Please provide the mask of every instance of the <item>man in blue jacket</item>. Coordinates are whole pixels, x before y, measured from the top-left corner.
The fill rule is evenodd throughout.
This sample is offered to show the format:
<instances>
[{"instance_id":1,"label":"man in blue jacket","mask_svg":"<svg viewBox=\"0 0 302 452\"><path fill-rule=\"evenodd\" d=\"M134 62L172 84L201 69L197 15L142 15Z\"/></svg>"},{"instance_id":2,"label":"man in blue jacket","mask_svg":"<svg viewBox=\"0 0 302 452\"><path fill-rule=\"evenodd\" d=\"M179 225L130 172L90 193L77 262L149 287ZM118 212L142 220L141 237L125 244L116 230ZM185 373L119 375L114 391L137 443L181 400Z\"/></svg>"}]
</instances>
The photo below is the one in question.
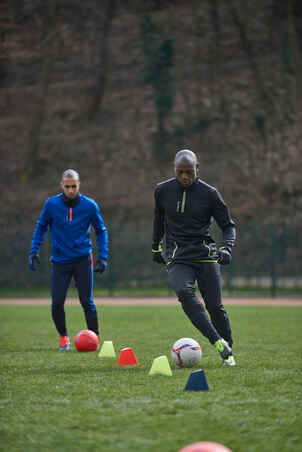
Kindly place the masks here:
<instances>
[{"instance_id":1,"label":"man in blue jacket","mask_svg":"<svg viewBox=\"0 0 302 452\"><path fill-rule=\"evenodd\" d=\"M103 273L107 267L108 249L108 233L98 206L96 202L80 193L80 184L79 173L69 168L62 175L61 187L63 192L47 199L37 224L33 235L28 264L31 270L36 270L36 264L40 263L39 250L49 227L52 247L51 260L52 264L51 275L52 317L60 337L59 350L69 350L70 344L66 326L64 305L68 288L72 277L74 278L82 307L84 312L88 329L99 335L97 311L93 299L93 268L92 245L90 238L90 228L92 223L95 232L98 249L98 257L94 271Z\"/></svg>"}]
</instances>

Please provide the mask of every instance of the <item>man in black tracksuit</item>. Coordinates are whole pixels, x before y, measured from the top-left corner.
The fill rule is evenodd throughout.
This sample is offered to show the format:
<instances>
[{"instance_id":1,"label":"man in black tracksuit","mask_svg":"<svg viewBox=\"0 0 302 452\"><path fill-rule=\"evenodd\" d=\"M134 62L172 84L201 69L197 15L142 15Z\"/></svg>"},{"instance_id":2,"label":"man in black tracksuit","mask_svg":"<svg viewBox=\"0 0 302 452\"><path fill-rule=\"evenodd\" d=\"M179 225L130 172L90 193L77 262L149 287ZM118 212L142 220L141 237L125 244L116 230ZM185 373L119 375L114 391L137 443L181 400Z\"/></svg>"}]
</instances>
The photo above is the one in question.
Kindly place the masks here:
<instances>
[{"instance_id":1,"label":"man in black tracksuit","mask_svg":"<svg viewBox=\"0 0 302 452\"><path fill-rule=\"evenodd\" d=\"M199 165L195 154L189 150L182 150L177 153L175 159L175 173L176 177L158 184L155 190L155 212L153 230L152 254L154 262L166 264L168 271L168 279L171 286L176 293L184 311L193 324L216 348L223 360L224 365L235 366L235 361L232 354L232 347L233 343L229 319L221 298L221 280L219 264L224 265L231 263L231 254L236 236L235 225L231 218L229 210L218 191L197 177L197 172ZM213 217L222 231L222 243L218 250L214 241L210 235L210 228ZM195 284L196 280L210 318L206 313L203 306L195 294ZM165 260L162 254L162 244L165 238Z\"/></svg>"}]
</instances>

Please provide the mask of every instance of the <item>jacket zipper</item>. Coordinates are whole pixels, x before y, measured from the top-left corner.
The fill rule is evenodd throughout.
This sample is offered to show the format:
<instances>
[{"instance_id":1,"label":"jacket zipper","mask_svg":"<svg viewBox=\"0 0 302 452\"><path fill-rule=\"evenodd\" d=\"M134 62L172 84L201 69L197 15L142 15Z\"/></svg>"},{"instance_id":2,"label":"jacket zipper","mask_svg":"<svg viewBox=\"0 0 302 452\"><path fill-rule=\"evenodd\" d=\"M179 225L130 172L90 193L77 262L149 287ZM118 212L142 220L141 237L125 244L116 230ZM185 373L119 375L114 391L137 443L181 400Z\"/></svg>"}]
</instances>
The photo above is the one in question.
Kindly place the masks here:
<instances>
[{"instance_id":1,"label":"jacket zipper","mask_svg":"<svg viewBox=\"0 0 302 452\"><path fill-rule=\"evenodd\" d=\"M182 199L181 201L177 201L177 205L176 210L177 212L184 213L186 200L186 190L184 190L182 195Z\"/></svg>"},{"instance_id":2,"label":"jacket zipper","mask_svg":"<svg viewBox=\"0 0 302 452\"><path fill-rule=\"evenodd\" d=\"M69 208L69 221L72 222L72 208Z\"/></svg>"},{"instance_id":3,"label":"jacket zipper","mask_svg":"<svg viewBox=\"0 0 302 452\"><path fill-rule=\"evenodd\" d=\"M184 190L183 193L181 207L181 213L184 213L185 206L186 200L186 190Z\"/></svg>"}]
</instances>

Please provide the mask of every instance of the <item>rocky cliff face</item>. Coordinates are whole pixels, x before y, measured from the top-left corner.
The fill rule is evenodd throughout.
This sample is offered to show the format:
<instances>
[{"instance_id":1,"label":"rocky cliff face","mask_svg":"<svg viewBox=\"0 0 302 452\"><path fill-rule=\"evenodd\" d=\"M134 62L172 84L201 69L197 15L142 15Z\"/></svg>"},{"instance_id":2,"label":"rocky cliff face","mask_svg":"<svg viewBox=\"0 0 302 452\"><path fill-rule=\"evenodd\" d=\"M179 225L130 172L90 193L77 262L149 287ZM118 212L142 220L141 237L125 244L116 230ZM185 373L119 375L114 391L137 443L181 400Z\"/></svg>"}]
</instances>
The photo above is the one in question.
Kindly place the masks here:
<instances>
[{"instance_id":1,"label":"rocky cliff face","mask_svg":"<svg viewBox=\"0 0 302 452\"><path fill-rule=\"evenodd\" d=\"M275 221L290 215L293 222L301 221L302 194L301 183L301 120L302 104L301 31L301 7L298 2L275 0L252 0L243 3L235 0L181 1L79 1L5 0L0 6L1 50L0 97L1 167L1 222L5 243L11 243L14 237L28 247L34 222L39 213L45 198L57 192L61 172L69 167L77 169L81 174L83 191L101 204L108 222L114 224L122 223L150 224L152 217L154 184L173 175L172 163L175 152L182 148L190 148L198 154L201 165L200 177L218 188L231 206L234 217L241 220L256 218L263 222Z\"/></svg>"}]
</instances>

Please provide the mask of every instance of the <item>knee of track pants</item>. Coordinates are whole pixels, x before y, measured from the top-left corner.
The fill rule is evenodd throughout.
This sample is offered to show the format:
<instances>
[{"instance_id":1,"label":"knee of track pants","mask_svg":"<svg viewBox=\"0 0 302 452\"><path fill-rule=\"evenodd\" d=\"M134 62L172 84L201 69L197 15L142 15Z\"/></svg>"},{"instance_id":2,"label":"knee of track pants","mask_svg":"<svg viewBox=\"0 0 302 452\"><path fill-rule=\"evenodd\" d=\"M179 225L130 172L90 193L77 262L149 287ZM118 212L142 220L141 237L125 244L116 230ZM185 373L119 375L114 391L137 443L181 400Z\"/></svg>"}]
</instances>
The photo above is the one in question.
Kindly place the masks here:
<instances>
[{"instance_id":1,"label":"knee of track pants","mask_svg":"<svg viewBox=\"0 0 302 452\"><path fill-rule=\"evenodd\" d=\"M226 314L226 311L223 305L224 304L219 304L221 305L213 306L207 306L207 311L212 315L214 315L220 313Z\"/></svg>"},{"instance_id":2,"label":"knee of track pants","mask_svg":"<svg viewBox=\"0 0 302 452\"><path fill-rule=\"evenodd\" d=\"M93 301L89 300L84 300L86 301L80 300L81 305L83 310L85 313L96 312L96 307Z\"/></svg>"},{"instance_id":3,"label":"knee of track pants","mask_svg":"<svg viewBox=\"0 0 302 452\"><path fill-rule=\"evenodd\" d=\"M196 305L200 305L199 301L196 296L195 293L195 288L191 286L187 286L182 289L177 293L179 301L184 305L191 305L189 306Z\"/></svg>"},{"instance_id":4,"label":"knee of track pants","mask_svg":"<svg viewBox=\"0 0 302 452\"><path fill-rule=\"evenodd\" d=\"M51 305L51 309L53 310L57 310L64 309L64 307L65 299L55 299L57 300L52 300Z\"/></svg>"}]
</instances>

